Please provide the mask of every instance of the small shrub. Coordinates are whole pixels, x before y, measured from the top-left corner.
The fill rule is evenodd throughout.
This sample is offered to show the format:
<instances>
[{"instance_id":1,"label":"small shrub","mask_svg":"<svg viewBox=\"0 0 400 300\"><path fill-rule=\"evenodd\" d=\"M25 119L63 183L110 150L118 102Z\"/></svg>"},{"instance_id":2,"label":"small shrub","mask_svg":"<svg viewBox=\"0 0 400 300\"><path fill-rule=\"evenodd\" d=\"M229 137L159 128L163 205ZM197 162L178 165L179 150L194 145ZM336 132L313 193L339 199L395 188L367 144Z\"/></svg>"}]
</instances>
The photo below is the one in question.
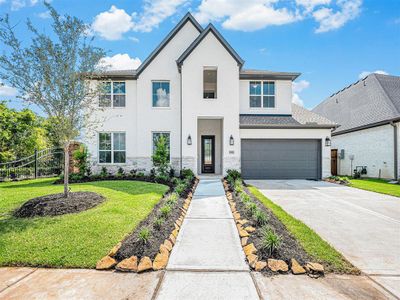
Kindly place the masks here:
<instances>
[{"instance_id":1,"label":"small shrub","mask_svg":"<svg viewBox=\"0 0 400 300\"><path fill-rule=\"evenodd\" d=\"M169 145L168 137L163 134L161 134L157 139L155 145L155 150L153 156L152 154L152 158L153 166L157 169L153 172L157 171L157 175L159 175L168 176L168 172L170 159L170 153L168 143Z\"/></svg>"},{"instance_id":2,"label":"small shrub","mask_svg":"<svg viewBox=\"0 0 400 300\"><path fill-rule=\"evenodd\" d=\"M172 209L171 208L170 206L166 205L164 205L164 206L160 208L160 212L162 217L166 217L170 214Z\"/></svg>"},{"instance_id":3,"label":"small shrub","mask_svg":"<svg viewBox=\"0 0 400 300\"><path fill-rule=\"evenodd\" d=\"M125 170L121 167L119 167L117 171L116 176L121 177L123 177L125 174Z\"/></svg>"},{"instance_id":4,"label":"small shrub","mask_svg":"<svg viewBox=\"0 0 400 300\"><path fill-rule=\"evenodd\" d=\"M137 169L131 169L129 172L131 176L135 177L137 173Z\"/></svg>"},{"instance_id":5,"label":"small shrub","mask_svg":"<svg viewBox=\"0 0 400 300\"><path fill-rule=\"evenodd\" d=\"M108 171L106 167L104 166L103 166L100 173L100 176L103 177L103 178L108 176Z\"/></svg>"},{"instance_id":6,"label":"small shrub","mask_svg":"<svg viewBox=\"0 0 400 300\"><path fill-rule=\"evenodd\" d=\"M90 166L88 166L86 170L86 173L88 177L92 176L92 171Z\"/></svg>"},{"instance_id":7,"label":"small shrub","mask_svg":"<svg viewBox=\"0 0 400 300\"><path fill-rule=\"evenodd\" d=\"M240 196L241 201L245 204L250 202L251 200L250 196L246 193L245 192L241 192L239 196Z\"/></svg>"},{"instance_id":8,"label":"small shrub","mask_svg":"<svg viewBox=\"0 0 400 300\"><path fill-rule=\"evenodd\" d=\"M175 190L175 191L178 195L182 196L186 190L186 184L184 182L180 182L176 185Z\"/></svg>"},{"instance_id":9,"label":"small shrub","mask_svg":"<svg viewBox=\"0 0 400 300\"><path fill-rule=\"evenodd\" d=\"M257 205L253 202L250 202L246 204L246 208L250 213L253 217L255 214L258 210L258 209Z\"/></svg>"},{"instance_id":10,"label":"small shrub","mask_svg":"<svg viewBox=\"0 0 400 300\"><path fill-rule=\"evenodd\" d=\"M267 227L265 227L262 232L262 240L261 245L263 250L266 251L269 256L270 256L281 246L282 240L281 236L275 233L271 228Z\"/></svg>"},{"instance_id":11,"label":"small shrub","mask_svg":"<svg viewBox=\"0 0 400 300\"><path fill-rule=\"evenodd\" d=\"M147 227L143 227L145 228L142 228L138 235L138 236L139 242L140 240L143 244L147 244L150 238L150 231Z\"/></svg>"},{"instance_id":12,"label":"small shrub","mask_svg":"<svg viewBox=\"0 0 400 300\"><path fill-rule=\"evenodd\" d=\"M150 175L149 173L151 179L152 177L154 180L156 172L154 168L153 167L150 171Z\"/></svg>"},{"instance_id":13,"label":"small shrub","mask_svg":"<svg viewBox=\"0 0 400 300\"><path fill-rule=\"evenodd\" d=\"M232 181L238 180L236 179L241 179L241 174L238 170L232 169L228 169L227 172L227 178L230 178L234 180Z\"/></svg>"},{"instance_id":14,"label":"small shrub","mask_svg":"<svg viewBox=\"0 0 400 300\"><path fill-rule=\"evenodd\" d=\"M141 178L145 177L145 176L144 172L138 172L137 175L137 177Z\"/></svg>"},{"instance_id":15,"label":"small shrub","mask_svg":"<svg viewBox=\"0 0 400 300\"><path fill-rule=\"evenodd\" d=\"M166 203L167 205L172 207L173 206L177 203L179 196L178 194L174 192L175 193L173 193L169 195L167 201L166 199Z\"/></svg>"},{"instance_id":16,"label":"small shrub","mask_svg":"<svg viewBox=\"0 0 400 300\"><path fill-rule=\"evenodd\" d=\"M86 147L82 145L78 148L78 149L73 152L73 158L75 162L75 165L78 167L80 176L84 176L87 172L88 164L88 152Z\"/></svg>"},{"instance_id":17,"label":"small shrub","mask_svg":"<svg viewBox=\"0 0 400 300\"><path fill-rule=\"evenodd\" d=\"M188 179L192 182L195 177L195 176L192 170L187 168L185 168L181 170L181 178L184 179Z\"/></svg>"},{"instance_id":18,"label":"small shrub","mask_svg":"<svg viewBox=\"0 0 400 300\"><path fill-rule=\"evenodd\" d=\"M171 167L169 171L169 178L174 178L175 176L175 169L174 169Z\"/></svg>"},{"instance_id":19,"label":"small shrub","mask_svg":"<svg viewBox=\"0 0 400 300\"><path fill-rule=\"evenodd\" d=\"M168 175L163 174L159 174L155 177L155 181L160 183L169 182L170 178Z\"/></svg>"},{"instance_id":20,"label":"small shrub","mask_svg":"<svg viewBox=\"0 0 400 300\"><path fill-rule=\"evenodd\" d=\"M268 220L268 218L266 214L262 211L258 209L257 210L253 216L255 221L258 226L263 226L267 224Z\"/></svg>"},{"instance_id":21,"label":"small shrub","mask_svg":"<svg viewBox=\"0 0 400 300\"><path fill-rule=\"evenodd\" d=\"M160 230L165 221L165 219L161 217L157 218L154 222L154 228L158 230Z\"/></svg>"},{"instance_id":22,"label":"small shrub","mask_svg":"<svg viewBox=\"0 0 400 300\"><path fill-rule=\"evenodd\" d=\"M233 187L236 193L240 194L243 190L241 181L240 180L236 180L234 183Z\"/></svg>"}]
</instances>

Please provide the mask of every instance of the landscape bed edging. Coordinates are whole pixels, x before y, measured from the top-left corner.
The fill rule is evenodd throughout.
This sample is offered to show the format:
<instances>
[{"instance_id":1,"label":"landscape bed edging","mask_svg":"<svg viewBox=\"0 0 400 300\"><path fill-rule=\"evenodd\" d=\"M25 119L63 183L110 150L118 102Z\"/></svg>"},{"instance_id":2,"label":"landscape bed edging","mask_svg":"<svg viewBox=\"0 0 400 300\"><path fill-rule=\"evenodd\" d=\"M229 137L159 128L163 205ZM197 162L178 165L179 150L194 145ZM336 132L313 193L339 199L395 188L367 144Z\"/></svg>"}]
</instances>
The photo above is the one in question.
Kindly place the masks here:
<instances>
[{"instance_id":1,"label":"landscape bed edging","mask_svg":"<svg viewBox=\"0 0 400 300\"><path fill-rule=\"evenodd\" d=\"M133 255L120 261L117 260L116 255L122 246L122 242L120 242L111 249L108 254L98 261L96 265L96 270L110 270L115 268L115 270L123 272L135 272L139 273L147 271L158 271L166 268L170 255L185 217L193 196L195 190L200 179L195 178L189 193L188 194L181 207L177 207L181 212L179 218L175 220L175 227L170 234L168 238L164 240L164 242L160 244L159 251L155 256L153 260L148 256L144 256L138 259L138 255Z\"/></svg>"},{"instance_id":2,"label":"landscape bed edging","mask_svg":"<svg viewBox=\"0 0 400 300\"><path fill-rule=\"evenodd\" d=\"M267 260L259 260L257 253L258 250L253 243L248 243L249 238L257 229L251 226L245 224L250 222L246 219L242 219L240 213L236 210L235 192L230 187L226 180L222 180L226 196L236 224L242 247L249 265L254 270L260 272L268 269L274 273L287 274L291 270L292 274L297 275L306 274L313 278L324 276L324 267L319 263L308 262L302 266L295 258L291 258L290 263L290 267L284 260L268 258Z\"/></svg>"}]
</instances>

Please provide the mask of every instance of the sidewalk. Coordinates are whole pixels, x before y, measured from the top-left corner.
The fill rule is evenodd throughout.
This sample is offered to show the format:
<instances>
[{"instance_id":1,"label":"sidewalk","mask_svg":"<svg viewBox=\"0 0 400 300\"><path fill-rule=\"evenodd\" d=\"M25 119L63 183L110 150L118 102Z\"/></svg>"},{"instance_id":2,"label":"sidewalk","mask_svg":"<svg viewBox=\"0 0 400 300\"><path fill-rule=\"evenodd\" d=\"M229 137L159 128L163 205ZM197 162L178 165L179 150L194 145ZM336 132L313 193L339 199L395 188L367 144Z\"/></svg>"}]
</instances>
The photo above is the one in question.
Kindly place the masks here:
<instances>
[{"instance_id":1,"label":"sidewalk","mask_svg":"<svg viewBox=\"0 0 400 300\"><path fill-rule=\"evenodd\" d=\"M171 254L166 272L157 295L157 299L259 299L249 268L246 262L234 221L225 196L221 181L216 179L201 180L196 190L176 243Z\"/></svg>"}]
</instances>

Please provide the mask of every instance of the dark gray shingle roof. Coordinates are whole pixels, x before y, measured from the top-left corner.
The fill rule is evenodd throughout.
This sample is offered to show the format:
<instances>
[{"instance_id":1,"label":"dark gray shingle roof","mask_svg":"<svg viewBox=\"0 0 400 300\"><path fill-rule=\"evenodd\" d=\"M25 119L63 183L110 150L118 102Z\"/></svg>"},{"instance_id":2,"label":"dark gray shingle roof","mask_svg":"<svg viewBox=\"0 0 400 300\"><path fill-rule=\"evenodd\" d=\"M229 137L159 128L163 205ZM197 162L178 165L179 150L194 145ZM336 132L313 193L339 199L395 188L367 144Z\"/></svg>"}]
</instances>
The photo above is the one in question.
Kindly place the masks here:
<instances>
[{"instance_id":1,"label":"dark gray shingle roof","mask_svg":"<svg viewBox=\"0 0 400 300\"><path fill-rule=\"evenodd\" d=\"M383 75L379 74L371 74L346 88L332 95L313 109L313 111L334 121L340 126L335 131L335 133L345 132L354 129L367 126L373 124L395 119L400 117L400 77L396 76Z\"/></svg>"},{"instance_id":2,"label":"dark gray shingle roof","mask_svg":"<svg viewBox=\"0 0 400 300\"><path fill-rule=\"evenodd\" d=\"M261 80L266 79L288 79L293 81L294 80L301 75L301 73L295 72L278 72L266 70L244 69L243 68L240 72L240 79L257 79Z\"/></svg>"},{"instance_id":3,"label":"dark gray shingle roof","mask_svg":"<svg viewBox=\"0 0 400 300\"><path fill-rule=\"evenodd\" d=\"M325 118L302 107L292 103L292 115L271 115L249 114L240 114L240 128L332 128L336 126L335 123Z\"/></svg>"}]
</instances>

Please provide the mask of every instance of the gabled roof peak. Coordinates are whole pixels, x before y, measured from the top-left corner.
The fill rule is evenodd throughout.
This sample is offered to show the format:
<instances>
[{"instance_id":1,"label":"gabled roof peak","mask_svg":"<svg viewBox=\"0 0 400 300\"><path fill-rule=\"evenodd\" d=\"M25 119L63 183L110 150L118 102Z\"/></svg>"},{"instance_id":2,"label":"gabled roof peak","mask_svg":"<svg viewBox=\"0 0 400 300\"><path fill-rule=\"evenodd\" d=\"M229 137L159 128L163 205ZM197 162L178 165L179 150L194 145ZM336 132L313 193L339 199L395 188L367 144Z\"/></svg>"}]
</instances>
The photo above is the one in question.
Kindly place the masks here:
<instances>
[{"instance_id":1,"label":"gabled roof peak","mask_svg":"<svg viewBox=\"0 0 400 300\"><path fill-rule=\"evenodd\" d=\"M139 67L137 70L137 76L141 73L162 50L184 26L187 22L191 22L196 29L201 33L204 29L202 27L192 15L189 11L170 32L162 41L159 45L146 59Z\"/></svg>"},{"instance_id":2,"label":"gabled roof peak","mask_svg":"<svg viewBox=\"0 0 400 300\"><path fill-rule=\"evenodd\" d=\"M182 66L183 62L210 32L214 34L214 35L237 62L240 67L242 67L244 63L244 61L230 45L214 26L213 24L209 23L207 26L201 33L192 43L183 53L177 60L177 64L179 68Z\"/></svg>"}]
</instances>

